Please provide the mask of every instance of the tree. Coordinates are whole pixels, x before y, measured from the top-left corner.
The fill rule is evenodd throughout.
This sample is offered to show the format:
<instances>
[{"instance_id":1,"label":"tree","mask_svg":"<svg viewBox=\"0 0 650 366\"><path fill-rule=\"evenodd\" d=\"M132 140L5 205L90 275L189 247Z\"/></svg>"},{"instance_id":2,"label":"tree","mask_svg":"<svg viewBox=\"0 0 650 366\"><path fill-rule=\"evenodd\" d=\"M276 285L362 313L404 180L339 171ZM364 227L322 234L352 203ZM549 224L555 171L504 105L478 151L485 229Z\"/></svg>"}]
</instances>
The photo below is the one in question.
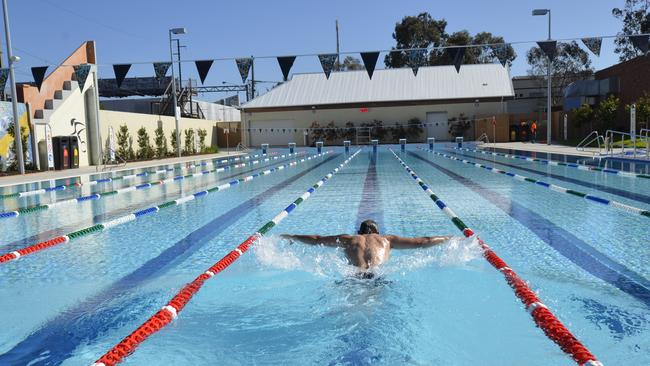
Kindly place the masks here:
<instances>
[{"instance_id":1,"label":"tree","mask_svg":"<svg viewBox=\"0 0 650 366\"><path fill-rule=\"evenodd\" d=\"M164 132L162 126L160 126L156 128L155 133L154 140L156 147L156 155L158 158L162 158L168 155L168 149L167 140L164 134Z\"/></svg>"},{"instance_id":2,"label":"tree","mask_svg":"<svg viewBox=\"0 0 650 366\"><path fill-rule=\"evenodd\" d=\"M310 145L315 146L315 142L320 141L322 141L324 136L324 131L321 127L319 123L315 121L311 124L310 129L310 139L312 144Z\"/></svg>"},{"instance_id":3,"label":"tree","mask_svg":"<svg viewBox=\"0 0 650 366\"><path fill-rule=\"evenodd\" d=\"M132 140L127 125L120 125L117 136L117 142L118 146L117 153L118 156L125 160L129 160L133 158L133 153L132 148L130 142Z\"/></svg>"},{"instance_id":4,"label":"tree","mask_svg":"<svg viewBox=\"0 0 650 366\"><path fill-rule=\"evenodd\" d=\"M185 146L184 151L186 155L190 155L194 154L195 150L194 135L194 130L191 128L184 130L184 144Z\"/></svg>"},{"instance_id":5,"label":"tree","mask_svg":"<svg viewBox=\"0 0 650 366\"><path fill-rule=\"evenodd\" d=\"M364 66L359 59L351 56L346 56L341 64L337 60L334 67L334 70L347 71L364 70L365 68Z\"/></svg>"},{"instance_id":6,"label":"tree","mask_svg":"<svg viewBox=\"0 0 650 366\"><path fill-rule=\"evenodd\" d=\"M460 113L458 118L454 117L454 118L449 119L449 128L448 133L454 137L460 137L464 136L465 131L469 129L471 125L471 121L467 119L463 113Z\"/></svg>"},{"instance_id":7,"label":"tree","mask_svg":"<svg viewBox=\"0 0 650 366\"><path fill-rule=\"evenodd\" d=\"M403 18L401 22L397 23L393 35L397 45L392 49L428 48L432 50L427 52L427 65L444 65L453 63L449 53L436 47L459 45L486 45L482 47L468 47L463 60L464 64L492 63L498 61L497 53L502 52L509 65L516 57L514 50L509 44L502 50L497 44L505 43L503 37L496 36L489 32L480 32L473 36L466 30L462 30L449 35L446 31L447 23L445 19L437 20L432 18L429 13L425 12L415 16L408 16ZM406 52L396 51L388 54L384 60L386 67L393 68L408 66L408 58Z\"/></svg>"},{"instance_id":8,"label":"tree","mask_svg":"<svg viewBox=\"0 0 650 366\"><path fill-rule=\"evenodd\" d=\"M326 129L324 133L325 137L325 140L331 143L335 142L339 137L339 133L335 124L332 120L326 127Z\"/></svg>"},{"instance_id":9,"label":"tree","mask_svg":"<svg viewBox=\"0 0 650 366\"><path fill-rule=\"evenodd\" d=\"M553 85L552 92L552 99L553 105L561 104L564 90L567 86L575 81L585 79L593 74L593 69L589 58L589 54L580 47L577 42L573 41L568 43L557 43L557 55L551 64L553 73L552 76ZM540 81L540 87L545 86L548 64L548 58L540 48L536 46L528 50L526 55L528 63L531 67L527 73Z\"/></svg>"},{"instance_id":10,"label":"tree","mask_svg":"<svg viewBox=\"0 0 650 366\"><path fill-rule=\"evenodd\" d=\"M198 129L197 132L199 139L199 152L203 152L204 151L206 147L205 144L205 140L207 135L207 131L204 129Z\"/></svg>"},{"instance_id":11,"label":"tree","mask_svg":"<svg viewBox=\"0 0 650 366\"><path fill-rule=\"evenodd\" d=\"M595 115L599 122L600 122L603 129L614 127L613 126L616 121L617 114L620 104L620 99L614 95L610 95L608 98L601 101L595 110Z\"/></svg>"},{"instance_id":12,"label":"tree","mask_svg":"<svg viewBox=\"0 0 650 366\"><path fill-rule=\"evenodd\" d=\"M649 4L648 0L626 0L623 8L616 8L612 9L612 15L623 22L623 26L621 34L627 35L645 33L650 33L650 21ZM615 38L615 53L619 53L619 60L624 61L632 59L643 54L633 45L628 37Z\"/></svg>"},{"instance_id":13,"label":"tree","mask_svg":"<svg viewBox=\"0 0 650 366\"><path fill-rule=\"evenodd\" d=\"M138 150L137 154L138 158L143 159L148 159L153 157L153 149L150 143L150 138L147 131L145 127L142 127L138 130L137 135Z\"/></svg>"},{"instance_id":14,"label":"tree","mask_svg":"<svg viewBox=\"0 0 650 366\"><path fill-rule=\"evenodd\" d=\"M422 124L419 118L414 117L408 120L408 126L406 132L406 137L410 140L414 141L417 140L424 131L422 127Z\"/></svg>"},{"instance_id":15,"label":"tree","mask_svg":"<svg viewBox=\"0 0 650 366\"><path fill-rule=\"evenodd\" d=\"M177 142L176 129L174 129L171 133L170 138L171 144L173 151L174 155L176 153L177 147Z\"/></svg>"},{"instance_id":16,"label":"tree","mask_svg":"<svg viewBox=\"0 0 650 366\"><path fill-rule=\"evenodd\" d=\"M585 103L578 108L574 111L573 119L578 125L582 126L588 123L592 132L593 129L594 112L590 105Z\"/></svg>"},{"instance_id":17,"label":"tree","mask_svg":"<svg viewBox=\"0 0 650 366\"><path fill-rule=\"evenodd\" d=\"M356 129L353 123L349 121L345 123L345 128L342 134L342 137L344 140L351 141L356 137Z\"/></svg>"}]
</instances>

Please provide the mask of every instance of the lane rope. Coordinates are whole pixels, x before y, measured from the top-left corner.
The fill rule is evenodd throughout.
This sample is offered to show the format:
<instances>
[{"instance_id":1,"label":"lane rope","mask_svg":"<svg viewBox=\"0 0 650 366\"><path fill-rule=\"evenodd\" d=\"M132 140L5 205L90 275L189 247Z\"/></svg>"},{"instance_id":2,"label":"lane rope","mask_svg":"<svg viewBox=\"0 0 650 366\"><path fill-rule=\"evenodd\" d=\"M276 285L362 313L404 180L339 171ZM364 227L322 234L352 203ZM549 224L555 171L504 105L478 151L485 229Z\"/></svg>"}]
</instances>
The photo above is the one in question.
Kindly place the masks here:
<instances>
[{"instance_id":1,"label":"lane rope","mask_svg":"<svg viewBox=\"0 0 650 366\"><path fill-rule=\"evenodd\" d=\"M612 200L570 189L559 186L542 181L499 169L495 167L488 166L465 159L460 158L443 153L433 151L434 154L443 157L479 168L483 168L496 174L501 174L522 182L528 182L540 187L543 187L558 193L564 193L583 198L591 202L607 205L624 211L630 213L641 215L650 218L650 211ZM420 147L416 147L422 151L431 152Z\"/></svg>"},{"instance_id":2,"label":"lane rope","mask_svg":"<svg viewBox=\"0 0 650 366\"><path fill-rule=\"evenodd\" d=\"M166 184L174 182L179 182L189 178L194 178L215 173L218 173L234 169L253 165L274 160L282 159L304 154L305 153L295 153L293 154L285 154L278 156L268 157L263 159L255 160L249 162L219 167L215 169L192 173L184 175L180 175L157 181L149 182L143 182L136 185L126 186L116 190L100 192L85 196L62 200L56 202L25 207L10 211L0 212L0 219L11 218L26 214L39 212L41 211L68 205L72 203L80 203L88 201L97 200L118 194L147 189L162 184Z\"/></svg>"},{"instance_id":3,"label":"lane rope","mask_svg":"<svg viewBox=\"0 0 650 366\"><path fill-rule=\"evenodd\" d=\"M499 156L511 159L525 160L529 162L537 162L545 165L558 166L564 166L584 171L601 172L625 177L650 179L650 175L605 168L594 167L582 164L568 163L550 160L529 157L518 155L501 153L484 150L464 148L452 147L456 150L479 153L486 155Z\"/></svg>"},{"instance_id":4,"label":"lane rope","mask_svg":"<svg viewBox=\"0 0 650 366\"><path fill-rule=\"evenodd\" d=\"M481 239L477 236L479 244L487 261L496 269L503 274L508 284L514 291L516 296L520 299L538 327L542 329L546 336L560 346L563 351L572 357L579 366L604 366L563 324L541 301L524 280L520 277ZM419 177L394 151L390 149L394 156L408 173L463 234L467 238L474 236L474 232L431 190L430 186Z\"/></svg>"},{"instance_id":5,"label":"lane rope","mask_svg":"<svg viewBox=\"0 0 650 366\"><path fill-rule=\"evenodd\" d=\"M305 162L330 153L330 150L325 152L304 158L269 169L264 170L242 178L233 180L223 184L169 201L156 206L149 207L115 219L91 226L63 235L42 241L37 243L0 256L0 264L16 260L26 255L41 251L45 249L63 244L75 239L91 234L116 227L146 215L156 213L163 209L174 206L177 206L214 192L223 191L241 183L248 182L258 177L268 175L286 168L295 166L300 163Z\"/></svg>"},{"instance_id":6,"label":"lane rope","mask_svg":"<svg viewBox=\"0 0 650 366\"><path fill-rule=\"evenodd\" d=\"M92 366L112 366L118 364L135 351L137 347L149 337L171 323L201 288L205 282L228 267L240 257L257 241L285 218L299 205L310 197L314 192L328 181L335 174L357 156L361 150L357 151L306 191L298 198L239 245L220 260L182 288L169 302L133 332L123 339L95 362Z\"/></svg>"},{"instance_id":7,"label":"lane rope","mask_svg":"<svg viewBox=\"0 0 650 366\"><path fill-rule=\"evenodd\" d=\"M154 171L146 171L139 173L125 175L105 178L94 180L84 184L78 182L40 189L26 191L16 192L8 194L0 194L0 200L5 199L26 197L43 194L55 191L61 191L71 187L79 187L83 185L88 185L92 186L102 183L106 183L121 180L126 180L151 175L166 174L177 170L192 169L201 166L205 166L209 163L202 162L201 164L191 164L187 167L159 169ZM243 157L236 157L224 159L210 159L214 165L242 160L248 160L263 156L266 154L257 154L255 155L247 155ZM145 167L144 169L151 168L149 167ZM190 162L196 162L196 160ZM156 166L160 167L161 165Z\"/></svg>"}]
</instances>

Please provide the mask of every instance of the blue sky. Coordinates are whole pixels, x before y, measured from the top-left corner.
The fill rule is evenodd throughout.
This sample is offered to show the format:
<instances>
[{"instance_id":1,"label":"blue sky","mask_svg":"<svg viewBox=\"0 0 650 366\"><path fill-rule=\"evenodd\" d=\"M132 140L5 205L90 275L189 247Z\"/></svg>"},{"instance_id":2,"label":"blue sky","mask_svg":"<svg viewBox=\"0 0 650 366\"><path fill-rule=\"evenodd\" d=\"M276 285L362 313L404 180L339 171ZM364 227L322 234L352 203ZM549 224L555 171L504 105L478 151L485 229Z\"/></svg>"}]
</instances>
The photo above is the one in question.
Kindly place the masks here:
<instances>
[{"instance_id":1,"label":"blue sky","mask_svg":"<svg viewBox=\"0 0 650 366\"><path fill-rule=\"evenodd\" d=\"M341 51L369 51L389 48L394 45L392 34L395 24L404 16L427 11L435 18L446 18L449 32L466 29L472 33L487 31L503 36L508 42L546 39L547 17L531 17L532 8L552 8L553 39L615 34L621 30L621 23L611 15L611 7L623 6L624 0L584 0L540 1L502 0L496 1L474 0L448 1L330 0L325 2L302 0L209 1L131 0L92 1L74 0L8 0L14 52L22 58L16 79L26 81L31 79L30 67L59 63L84 40L97 41L98 63L107 65L100 68L100 77L113 77L109 64L169 60L167 30L172 27L186 26L189 34L182 36L184 60L246 56L284 55L335 52L334 22L337 18L341 25ZM236 83L241 81L233 61L217 61L213 66L205 84L219 84L223 81ZM256 79L274 81L281 80L281 73L275 59L258 59L256 63ZM604 40L601 57L592 57L594 68L599 69L617 62L618 56L613 53L613 40ZM312 72L321 70L316 57L297 58L292 72ZM515 47L518 56L511 70L513 76L526 74L525 53L532 43ZM135 65L128 76L149 76L153 74L152 65ZM197 77L194 65L186 62L183 66L184 77ZM219 95L213 94L203 99L218 99Z\"/></svg>"}]
</instances>

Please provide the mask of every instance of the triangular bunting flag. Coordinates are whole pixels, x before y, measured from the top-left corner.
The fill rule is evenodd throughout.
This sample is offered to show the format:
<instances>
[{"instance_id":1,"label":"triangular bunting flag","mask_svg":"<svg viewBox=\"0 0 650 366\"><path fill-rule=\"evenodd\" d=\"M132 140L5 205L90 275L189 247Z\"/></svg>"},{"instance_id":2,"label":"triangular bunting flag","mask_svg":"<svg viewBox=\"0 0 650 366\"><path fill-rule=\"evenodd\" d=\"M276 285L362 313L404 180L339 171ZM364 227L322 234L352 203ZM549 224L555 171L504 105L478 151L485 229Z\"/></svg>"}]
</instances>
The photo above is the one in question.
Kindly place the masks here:
<instances>
[{"instance_id":1,"label":"triangular bunting flag","mask_svg":"<svg viewBox=\"0 0 650 366\"><path fill-rule=\"evenodd\" d=\"M242 79L242 83L245 83L249 73L253 60L252 58L239 58L235 60L235 61Z\"/></svg>"},{"instance_id":2,"label":"triangular bunting flag","mask_svg":"<svg viewBox=\"0 0 650 366\"><path fill-rule=\"evenodd\" d=\"M499 61L504 68L508 62L507 51L509 44L498 44L493 47L493 54Z\"/></svg>"},{"instance_id":3,"label":"triangular bunting flag","mask_svg":"<svg viewBox=\"0 0 650 366\"><path fill-rule=\"evenodd\" d=\"M166 75L172 63L168 62L160 62L158 63L153 63L153 65L155 73L155 77L159 83L161 83Z\"/></svg>"},{"instance_id":4,"label":"triangular bunting flag","mask_svg":"<svg viewBox=\"0 0 650 366\"><path fill-rule=\"evenodd\" d=\"M122 83L126 76L131 66L131 64L115 64L113 66L116 82L118 89L120 88Z\"/></svg>"},{"instance_id":5,"label":"triangular bunting flag","mask_svg":"<svg viewBox=\"0 0 650 366\"><path fill-rule=\"evenodd\" d=\"M550 61L554 60L557 54L557 41L539 41L537 43L540 48L543 52L549 59Z\"/></svg>"},{"instance_id":6,"label":"triangular bunting flag","mask_svg":"<svg viewBox=\"0 0 650 366\"><path fill-rule=\"evenodd\" d=\"M649 36L647 35L631 35L633 36L629 36L629 39L633 45L645 55L648 51L649 45Z\"/></svg>"},{"instance_id":7,"label":"triangular bunting flag","mask_svg":"<svg viewBox=\"0 0 650 366\"><path fill-rule=\"evenodd\" d=\"M278 62L280 67L283 74L283 80L286 81L288 80L289 73L292 66L296 58L296 56L286 56L282 57L277 57Z\"/></svg>"},{"instance_id":8,"label":"triangular bunting flag","mask_svg":"<svg viewBox=\"0 0 650 366\"><path fill-rule=\"evenodd\" d=\"M40 89L44 80L45 74L48 68L48 66L44 66L40 67L32 67L31 69L33 78L34 78L35 83L40 93ZM3 83L3 89L1 90L4 90L4 85ZM6 79L5 82L6 84Z\"/></svg>"},{"instance_id":9,"label":"triangular bunting flag","mask_svg":"<svg viewBox=\"0 0 650 366\"><path fill-rule=\"evenodd\" d=\"M86 81L91 68L91 64L83 64L81 65L77 65L73 66L76 79L79 85L80 90L83 91L85 84Z\"/></svg>"},{"instance_id":10,"label":"triangular bunting flag","mask_svg":"<svg viewBox=\"0 0 650 366\"><path fill-rule=\"evenodd\" d=\"M7 68L4 68L0 69L0 92L4 92L8 78L9 74L9 69Z\"/></svg>"},{"instance_id":11,"label":"triangular bunting flag","mask_svg":"<svg viewBox=\"0 0 650 366\"><path fill-rule=\"evenodd\" d=\"M195 61L195 63L199 77L201 81L201 84L203 84L213 63L213 60L202 60L200 61Z\"/></svg>"},{"instance_id":12,"label":"triangular bunting flag","mask_svg":"<svg viewBox=\"0 0 650 366\"><path fill-rule=\"evenodd\" d=\"M460 68L466 51L466 47L453 47L447 49L451 57L453 65L455 66L457 73L459 73Z\"/></svg>"},{"instance_id":13,"label":"triangular bunting flag","mask_svg":"<svg viewBox=\"0 0 650 366\"><path fill-rule=\"evenodd\" d=\"M594 37L590 38L582 38L581 40L585 46L586 47L594 54L597 56L600 56L601 47L602 43L602 38L600 37Z\"/></svg>"},{"instance_id":14,"label":"triangular bunting flag","mask_svg":"<svg viewBox=\"0 0 650 366\"><path fill-rule=\"evenodd\" d=\"M360 54L364 64L364 66L367 72L370 79L372 79L373 74L375 69L379 54L379 52L362 52Z\"/></svg>"},{"instance_id":15,"label":"triangular bunting flag","mask_svg":"<svg viewBox=\"0 0 650 366\"><path fill-rule=\"evenodd\" d=\"M417 76L418 71L419 67L425 65L426 55L427 52L426 49L416 49L407 51L408 60L408 64L412 69L414 76Z\"/></svg>"},{"instance_id":16,"label":"triangular bunting flag","mask_svg":"<svg viewBox=\"0 0 650 366\"><path fill-rule=\"evenodd\" d=\"M330 74L333 68L338 56L337 54L322 54L318 56L321 65L327 79L329 79Z\"/></svg>"}]
</instances>

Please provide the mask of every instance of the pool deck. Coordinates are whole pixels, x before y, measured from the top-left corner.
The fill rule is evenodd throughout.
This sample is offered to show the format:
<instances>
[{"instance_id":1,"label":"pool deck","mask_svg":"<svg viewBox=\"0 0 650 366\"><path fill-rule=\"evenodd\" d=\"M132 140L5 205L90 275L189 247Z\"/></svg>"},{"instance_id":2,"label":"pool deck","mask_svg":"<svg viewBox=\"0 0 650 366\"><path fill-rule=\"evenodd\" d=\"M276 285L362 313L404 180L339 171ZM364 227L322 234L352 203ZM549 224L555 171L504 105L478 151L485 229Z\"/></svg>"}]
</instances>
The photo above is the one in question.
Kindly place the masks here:
<instances>
[{"instance_id":1,"label":"pool deck","mask_svg":"<svg viewBox=\"0 0 650 366\"><path fill-rule=\"evenodd\" d=\"M239 156L246 154L238 151L223 151L215 154L211 154L177 157L155 160L151 160L130 162L125 165L115 169L101 171L101 167L93 166L82 167L74 169L45 171L36 173L30 173L23 175L18 174L2 177L0 177L0 187L4 187L21 184L25 184L56 179L61 179L82 177L94 174L109 173L154 166L184 163L192 161L201 161L219 158Z\"/></svg>"},{"instance_id":2,"label":"pool deck","mask_svg":"<svg viewBox=\"0 0 650 366\"><path fill-rule=\"evenodd\" d=\"M518 150L522 151L546 153L569 155L585 157L591 158L598 155L598 148L587 148L583 151L579 151L574 147L562 145L548 145L544 143L514 142L508 142L506 143L488 143L477 146L480 149L488 150L492 148Z\"/></svg>"}]
</instances>

